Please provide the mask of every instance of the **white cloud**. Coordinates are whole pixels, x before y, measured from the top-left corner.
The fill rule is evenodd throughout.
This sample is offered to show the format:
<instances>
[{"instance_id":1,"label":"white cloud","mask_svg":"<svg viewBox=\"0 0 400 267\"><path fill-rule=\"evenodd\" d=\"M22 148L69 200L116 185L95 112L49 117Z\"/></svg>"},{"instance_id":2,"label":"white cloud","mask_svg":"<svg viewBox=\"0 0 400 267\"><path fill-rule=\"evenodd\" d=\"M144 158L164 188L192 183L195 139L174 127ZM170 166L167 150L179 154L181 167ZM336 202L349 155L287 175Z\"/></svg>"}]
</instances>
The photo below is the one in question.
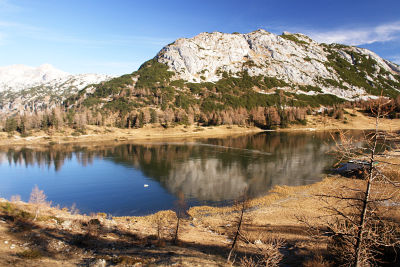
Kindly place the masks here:
<instances>
[{"instance_id":1,"label":"white cloud","mask_svg":"<svg viewBox=\"0 0 400 267\"><path fill-rule=\"evenodd\" d=\"M5 34L4 34L0 32L0 45L3 45L5 42Z\"/></svg>"},{"instance_id":2,"label":"white cloud","mask_svg":"<svg viewBox=\"0 0 400 267\"><path fill-rule=\"evenodd\" d=\"M142 44L154 46L163 46L171 42L174 39L168 38L145 36L109 36L100 40L85 38L83 38L65 33L61 33L50 29L42 28L10 21L4 21L0 20L0 30L9 31L11 37L14 35L18 35L38 40L58 43L75 44L83 45L93 47L116 45L131 46L137 44Z\"/></svg>"},{"instance_id":3,"label":"white cloud","mask_svg":"<svg viewBox=\"0 0 400 267\"><path fill-rule=\"evenodd\" d=\"M334 30L328 31L309 31L305 30L304 33L311 37L313 39L319 42L330 43L339 43L351 45L372 44L370 43L391 41L400 37L400 21L396 21L391 23L379 25L371 28L365 28L343 29Z\"/></svg>"},{"instance_id":4,"label":"white cloud","mask_svg":"<svg viewBox=\"0 0 400 267\"><path fill-rule=\"evenodd\" d=\"M392 62L393 62L399 65L400 65L400 55L396 55L389 58Z\"/></svg>"},{"instance_id":5,"label":"white cloud","mask_svg":"<svg viewBox=\"0 0 400 267\"><path fill-rule=\"evenodd\" d=\"M102 61L98 61L96 62L89 62L81 63L81 66L90 69L106 70L105 74L120 75L130 73L138 69L138 67L145 61L114 61L108 62Z\"/></svg>"},{"instance_id":6,"label":"white cloud","mask_svg":"<svg viewBox=\"0 0 400 267\"><path fill-rule=\"evenodd\" d=\"M31 33L43 31L43 30L44 29L33 26L19 23L7 21L1 21L0 19L0 29L9 30L16 30L20 31L24 33Z\"/></svg>"}]
</instances>

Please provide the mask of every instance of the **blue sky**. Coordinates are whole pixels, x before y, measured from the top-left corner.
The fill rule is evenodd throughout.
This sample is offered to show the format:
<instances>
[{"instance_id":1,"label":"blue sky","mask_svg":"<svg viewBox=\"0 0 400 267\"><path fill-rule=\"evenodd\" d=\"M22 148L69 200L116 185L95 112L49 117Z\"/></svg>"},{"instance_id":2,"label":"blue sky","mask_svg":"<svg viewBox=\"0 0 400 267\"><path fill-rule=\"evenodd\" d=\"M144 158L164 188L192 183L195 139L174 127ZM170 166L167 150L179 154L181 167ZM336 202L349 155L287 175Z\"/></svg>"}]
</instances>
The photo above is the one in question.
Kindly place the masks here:
<instances>
[{"instance_id":1,"label":"blue sky","mask_svg":"<svg viewBox=\"0 0 400 267\"><path fill-rule=\"evenodd\" d=\"M201 32L219 31L228 33L237 32L245 33L261 28L279 35L282 31L301 32L320 42L335 42L361 46L372 50L387 59L400 63L400 0L394 0L309 0L249 0L245 1L225 0L180 1L176 0L162 1L148 0L144 1L124 0L0 0L0 66L20 64L35 66L45 63L49 63L62 70L72 73L94 73L121 74L133 72L145 61L153 57L165 45L180 37L192 37Z\"/></svg>"}]
</instances>

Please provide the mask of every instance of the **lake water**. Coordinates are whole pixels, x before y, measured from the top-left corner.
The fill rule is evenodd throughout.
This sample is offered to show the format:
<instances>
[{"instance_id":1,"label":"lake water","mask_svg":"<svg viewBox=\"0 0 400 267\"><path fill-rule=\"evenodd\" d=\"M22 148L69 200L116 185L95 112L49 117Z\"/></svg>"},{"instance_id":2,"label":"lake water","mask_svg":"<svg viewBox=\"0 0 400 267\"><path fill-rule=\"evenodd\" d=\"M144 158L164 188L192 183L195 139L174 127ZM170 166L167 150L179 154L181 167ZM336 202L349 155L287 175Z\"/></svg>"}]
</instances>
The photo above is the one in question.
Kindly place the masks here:
<instances>
[{"instance_id":1,"label":"lake water","mask_svg":"<svg viewBox=\"0 0 400 267\"><path fill-rule=\"evenodd\" d=\"M70 207L74 202L81 213L104 212L115 216L144 215L160 210L173 208L179 194L183 193L189 206L200 205L226 205L235 200L248 187L248 196L255 197L263 195L275 185L305 185L321 180L324 176L324 172L332 166L334 159L328 153L333 144L329 133L287 133L267 132L258 134L237 137L219 138L189 141L153 142L136 144L122 143L112 143L92 145L55 145L57 146L0 148L0 197L9 199L13 195L20 195L22 200L28 201L31 190L36 185L43 190L51 204Z\"/></svg>"}]
</instances>

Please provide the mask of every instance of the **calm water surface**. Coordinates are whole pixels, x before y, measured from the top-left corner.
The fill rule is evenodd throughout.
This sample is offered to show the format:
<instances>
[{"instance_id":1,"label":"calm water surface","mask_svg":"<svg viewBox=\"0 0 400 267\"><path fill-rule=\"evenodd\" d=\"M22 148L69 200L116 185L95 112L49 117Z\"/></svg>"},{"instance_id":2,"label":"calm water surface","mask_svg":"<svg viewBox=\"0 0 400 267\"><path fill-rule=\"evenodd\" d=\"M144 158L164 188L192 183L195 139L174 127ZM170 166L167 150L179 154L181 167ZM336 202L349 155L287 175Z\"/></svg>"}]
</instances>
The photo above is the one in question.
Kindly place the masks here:
<instances>
[{"instance_id":1,"label":"calm water surface","mask_svg":"<svg viewBox=\"0 0 400 267\"><path fill-rule=\"evenodd\" d=\"M137 144L99 144L95 146L69 145L45 146L41 148L18 147L14 148L0 148L0 197L9 198L13 195L19 195L26 202L34 185L38 185L45 193L53 205L70 206L74 203L82 213L103 212L115 215L142 215L165 209L173 208L179 194L184 194L189 206L205 204L214 205L222 205L232 202L247 187L252 198L263 195L275 185L303 185L313 183L322 179L325 170L331 167L334 159L327 153L333 144L329 133L268 133L219 139L208 139L186 142L156 142Z\"/></svg>"}]
</instances>

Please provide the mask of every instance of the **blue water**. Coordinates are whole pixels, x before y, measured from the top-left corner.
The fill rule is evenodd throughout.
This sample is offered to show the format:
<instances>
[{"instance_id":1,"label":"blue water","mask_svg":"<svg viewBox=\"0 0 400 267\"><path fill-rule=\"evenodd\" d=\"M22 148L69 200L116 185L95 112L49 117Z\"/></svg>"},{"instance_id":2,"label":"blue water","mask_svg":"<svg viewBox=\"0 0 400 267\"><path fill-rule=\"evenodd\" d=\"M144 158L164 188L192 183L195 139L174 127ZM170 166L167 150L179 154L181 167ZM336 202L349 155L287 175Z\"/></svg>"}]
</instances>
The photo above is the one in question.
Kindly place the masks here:
<instances>
[{"instance_id":1,"label":"blue water","mask_svg":"<svg viewBox=\"0 0 400 267\"><path fill-rule=\"evenodd\" d=\"M0 197L9 199L14 195L20 195L22 200L28 201L31 190L36 184L46 195L48 200L61 207L70 207L75 203L81 213L104 212L115 216L142 215L173 208L179 194L183 193L189 206L202 204L223 205L232 202L247 188L248 194L252 197L263 195L275 185L303 185L318 181L324 177L324 171L332 165L333 157L327 154L332 144L329 134L313 133L307 134L264 133L255 135L186 142L160 142L137 144L99 144L95 147L88 145L62 145L37 148L0 148Z\"/></svg>"}]
</instances>

